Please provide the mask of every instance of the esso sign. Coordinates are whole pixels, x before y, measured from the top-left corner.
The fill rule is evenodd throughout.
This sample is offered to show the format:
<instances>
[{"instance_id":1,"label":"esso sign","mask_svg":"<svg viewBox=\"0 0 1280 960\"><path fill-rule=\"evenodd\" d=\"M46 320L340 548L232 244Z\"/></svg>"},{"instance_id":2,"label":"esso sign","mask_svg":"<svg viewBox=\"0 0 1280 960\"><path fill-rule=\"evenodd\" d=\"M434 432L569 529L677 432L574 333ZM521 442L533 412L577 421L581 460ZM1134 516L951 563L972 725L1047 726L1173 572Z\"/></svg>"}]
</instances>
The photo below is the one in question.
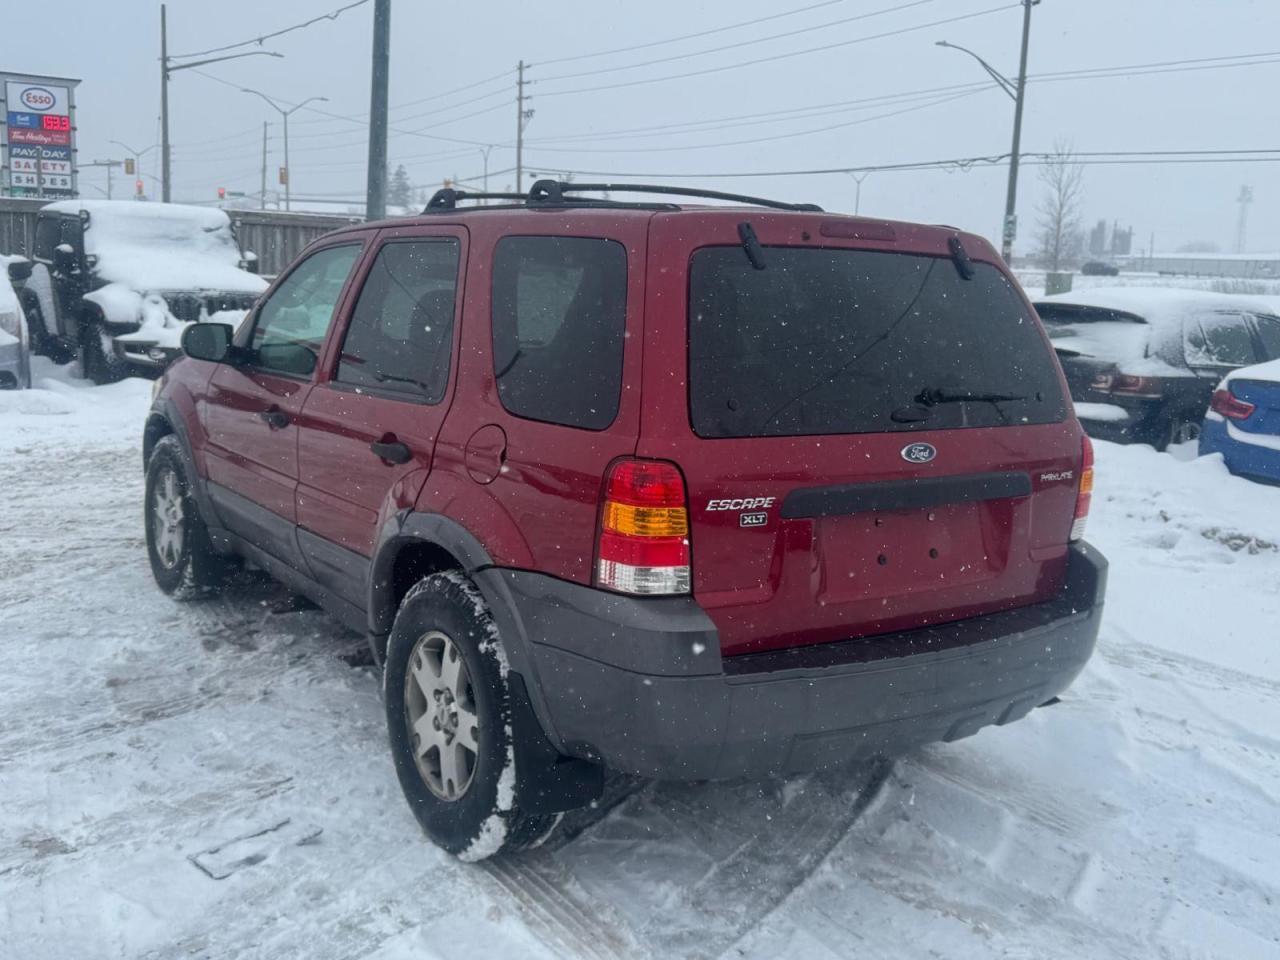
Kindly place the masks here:
<instances>
[{"instance_id":1,"label":"esso sign","mask_svg":"<svg viewBox=\"0 0 1280 960\"><path fill-rule=\"evenodd\" d=\"M41 87L29 87L22 90L19 99L21 104L30 111L44 112L54 108L58 98L50 91Z\"/></svg>"}]
</instances>

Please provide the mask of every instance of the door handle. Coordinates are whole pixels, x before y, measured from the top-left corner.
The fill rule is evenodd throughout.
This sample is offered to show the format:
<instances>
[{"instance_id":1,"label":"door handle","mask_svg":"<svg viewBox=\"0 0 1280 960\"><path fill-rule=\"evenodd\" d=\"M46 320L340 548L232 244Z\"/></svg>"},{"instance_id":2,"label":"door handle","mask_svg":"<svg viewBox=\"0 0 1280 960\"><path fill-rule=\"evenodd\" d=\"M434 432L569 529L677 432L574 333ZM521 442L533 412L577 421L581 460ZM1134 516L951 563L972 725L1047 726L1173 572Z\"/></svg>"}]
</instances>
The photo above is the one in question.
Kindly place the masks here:
<instances>
[{"instance_id":1,"label":"door handle","mask_svg":"<svg viewBox=\"0 0 1280 960\"><path fill-rule=\"evenodd\" d=\"M407 445L402 442L392 439L393 440L374 442L370 444L371 451L383 460L395 464L405 464L412 458L412 453Z\"/></svg>"},{"instance_id":2,"label":"door handle","mask_svg":"<svg viewBox=\"0 0 1280 960\"><path fill-rule=\"evenodd\" d=\"M258 416L273 430L282 428L288 425L290 421L288 415L278 407L274 406L264 411L259 412Z\"/></svg>"}]
</instances>

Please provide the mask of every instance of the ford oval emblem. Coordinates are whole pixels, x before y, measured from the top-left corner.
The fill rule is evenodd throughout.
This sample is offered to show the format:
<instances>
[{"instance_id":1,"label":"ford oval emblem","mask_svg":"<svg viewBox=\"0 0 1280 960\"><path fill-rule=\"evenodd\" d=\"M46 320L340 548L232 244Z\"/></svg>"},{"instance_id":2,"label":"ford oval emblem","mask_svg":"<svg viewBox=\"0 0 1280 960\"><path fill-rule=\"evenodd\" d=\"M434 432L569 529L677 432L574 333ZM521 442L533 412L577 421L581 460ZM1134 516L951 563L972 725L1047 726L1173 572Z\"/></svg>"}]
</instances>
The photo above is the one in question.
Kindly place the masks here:
<instances>
[{"instance_id":1,"label":"ford oval emblem","mask_svg":"<svg viewBox=\"0 0 1280 960\"><path fill-rule=\"evenodd\" d=\"M901 457L908 462L921 464L933 461L937 454L936 448L929 443L917 442L905 446L901 451Z\"/></svg>"}]
</instances>

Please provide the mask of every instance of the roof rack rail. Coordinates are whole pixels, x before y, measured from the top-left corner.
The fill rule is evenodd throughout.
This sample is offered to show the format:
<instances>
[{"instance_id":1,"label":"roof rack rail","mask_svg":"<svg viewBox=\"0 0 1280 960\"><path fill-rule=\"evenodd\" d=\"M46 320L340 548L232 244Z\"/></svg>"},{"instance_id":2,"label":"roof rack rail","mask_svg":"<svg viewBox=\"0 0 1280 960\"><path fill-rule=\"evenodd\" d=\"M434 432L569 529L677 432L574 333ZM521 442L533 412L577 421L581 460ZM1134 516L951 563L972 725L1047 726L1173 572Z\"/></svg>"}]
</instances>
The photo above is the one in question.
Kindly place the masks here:
<instances>
[{"instance_id":1,"label":"roof rack rail","mask_svg":"<svg viewBox=\"0 0 1280 960\"><path fill-rule=\"evenodd\" d=\"M443 188L433 193L423 213L456 209L459 201L485 200L492 199L519 201L527 201L527 195L521 193L505 192L478 192L458 190L451 188Z\"/></svg>"},{"instance_id":2,"label":"roof rack rail","mask_svg":"<svg viewBox=\"0 0 1280 960\"><path fill-rule=\"evenodd\" d=\"M436 213L456 210L461 201L498 200L515 201L528 208L543 209L562 207L617 207L670 208L669 204L660 205L612 201L598 198L572 196L584 192L615 192L640 193L722 200L781 210L823 212L819 205L807 203L792 203L738 194L692 188L648 184L580 183L543 179L535 182L527 194L510 192L476 192L445 188L434 192L423 213Z\"/></svg>"},{"instance_id":3,"label":"roof rack rail","mask_svg":"<svg viewBox=\"0 0 1280 960\"><path fill-rule=\"evenodd\" d=\"M822 212L822 208L816 204L784 202L751 196L710 190L662 185L613 183L580 183L548 180L535 181L529 193L527 203L531 207L570 205L576 201L566 197L566 193L595 192L627 192L724 200L777 209L799 211Z\"/></svg>"}]
</instances>

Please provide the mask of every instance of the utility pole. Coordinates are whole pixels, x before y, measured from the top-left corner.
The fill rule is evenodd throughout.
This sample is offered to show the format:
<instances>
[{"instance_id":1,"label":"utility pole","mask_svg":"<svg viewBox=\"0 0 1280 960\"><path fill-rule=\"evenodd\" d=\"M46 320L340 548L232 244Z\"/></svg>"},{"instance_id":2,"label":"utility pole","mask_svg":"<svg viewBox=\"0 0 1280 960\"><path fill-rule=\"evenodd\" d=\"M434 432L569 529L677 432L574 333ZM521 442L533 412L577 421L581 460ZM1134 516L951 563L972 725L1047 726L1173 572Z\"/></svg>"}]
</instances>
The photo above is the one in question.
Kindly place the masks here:
<instances>
[{"instance_id":1,"label":"utility pole","mask_svg":"<svg viewBox=\"0 0 1280 960\"><path fill-rule=\"evenodd\" d=\"M263 55L282 59L283 54L259 50L249 52L209 58L181 64L171 64L171 59L167 51L167 28L166 5L162 3L160 8L161 20L161 110L162 202L171 202L171 153L169 115L168 86L171 73L181 70L239 58ZM182 55L178 55L176 59L182 59Z\"/></svg>"},{"instance_id":2,"label":"utility pole","mask_svg":"<svg viewBox=\"0 0 1280 960\"><path fill-rule=\"evenodd\" d=\"M260 202L260 209L265 211L266 207L267 171L267 160L268 122L264 120L263 125L262 158L261 171Z\"/></svg>"},{"instance_id":3,"label":"utility pole","mask_svg":"<svg viewBox=\"0 0 1280 960\"><path fill-rule=\"evenodd\" d=\"M167 50L167 30L166 5L162 3L160 9L161 55L161 144L162 166L162 201L166 203L171 202L171 155L168 96L169 68L169 60Z\"/></svg>"},{"instance_id":4,"label":"utility pole","mask_svg":"<svg viewBox=\"0 0 1280 960\"><path fill-rule=\"evenodd\" d=\"M366 216L369 221L386 217L388 110L389 78L390 0L375 0L373 32L371 99L368 152Z\"/></svg>"},{"instance_id":5,"label":"utility pole","mask_svg":"<svg viewBox=\"0 0 1280 960\"><path fill-rule=\"evenodd\" d=\"M1019 70L1016 83L1007 78L976 53L964 47L944 41L938 41L935 45L957 49L973 57L1015 103L1015 110L1007 189L1005 214L1002 233L1002 255L1006 263L1011 263L1013 243L1016 236L1017 221L1016 216L1017 184L1019 170L1021 131L1025 94L1031 13L1032 7L1041 0L1021 0L1024 12Z\"/></svg>"},{"instance_id":6,"label":"utility pole","mask_svg":"<svg viewBox=\"0 0 1280 960\"><path fill-rule=\"evenodd\" d=\"M524 78L525 64L522 59L518 64L517 97L517 132L516 155L516 193L523 193L523 131L526 121L534 115L532 110L526 111L524 105L526 98L524 91L526 84Z\"/></svg>"},{"instance_id":7,"label":"utility pole","mask_svg":"<svg viewBox=\"0 0 1280 960\"><path fill-rule=\"evenodd\" d=\"M1024 11L1019 71L1016 89L1014 126L1013 130L1004 227L1002 238L1002 256L1007 264L1012 264L1013 243L1016 236L1016 208L1021 132L1025 95L1030 26L1032 7L1040 0L1022 0Z\"/></svg>"},{"instance_id":8,"label":"utility pole","mask_svg":"<svg viewBox=\"0 0 1280 960\"><path fill-rule=\"evenodd\" d=\"M122 166L122 161L114 160L95 160L88 163L82 163L81 166L88 167L105 167L106 171L107 181L106 196L108 200L112 199L112 168Z\"/></svg>"},{"instance_id":9,"label":"utility pole","mask_svg":"<svg viewBox=\"0 0 1280 960\"><path fill-rule=\"evenodd\" d=\"M1236 201L1239 205L1236 244L1235 252L1239 254L1245 252L1246 240L1248 205L1253 201L1253 190L1251 186L1242 184Z\"/></svg>"}]
</instances>

